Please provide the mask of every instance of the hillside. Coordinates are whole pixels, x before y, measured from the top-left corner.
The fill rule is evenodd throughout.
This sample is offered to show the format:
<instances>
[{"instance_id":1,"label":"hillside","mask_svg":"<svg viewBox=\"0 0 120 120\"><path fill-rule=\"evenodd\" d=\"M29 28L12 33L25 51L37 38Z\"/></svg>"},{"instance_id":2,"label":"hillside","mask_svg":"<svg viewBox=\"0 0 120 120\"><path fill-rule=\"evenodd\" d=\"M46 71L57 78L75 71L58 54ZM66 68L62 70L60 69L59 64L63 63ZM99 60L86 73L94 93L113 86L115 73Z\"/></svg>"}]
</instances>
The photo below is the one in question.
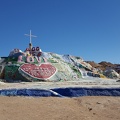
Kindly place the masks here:
<instances>
[{"instance_id":1,"label":"hillside","mask_svg":"<svg viewBox=\"0 0 120 120\"><path fill-rule=\"evenodd\" d=\"M113 68L115 65L111 63L105 62L97 63L88 61L84 61L81 57L78 57L70 55L60 55L55 53L47 52L42 52L40 48L38 47L33 47L32 46L31 51L28 47L24 52L18 49L13 49L10 53L8 57L1 57L0 62L0 78L5 80L6 82L25 81L69 81L80 80L81 78L90 77L109 77L118 78L119 76L114 70L114 74L113 76L113 71L108 73L110 74L110 75L109 75L105 73L104 72L108 66ZM112 74L112 76L111 76L111 72Z\"/></svg>"},{"instance_id":2,"label":"hillside","mask_svg":"<svg viewBox=\"0 0 120 120\"><path fill-rule=\"evenodd\" d=\"M105 70L107 69L105 68L111 67L115 67L116 65L117 64L113 64L109 62L103 61L99 63L97 63L93 61L85 61L88 63L93 67L96 68L98 68L104 71Z\"/></svg>"}]
</instances>

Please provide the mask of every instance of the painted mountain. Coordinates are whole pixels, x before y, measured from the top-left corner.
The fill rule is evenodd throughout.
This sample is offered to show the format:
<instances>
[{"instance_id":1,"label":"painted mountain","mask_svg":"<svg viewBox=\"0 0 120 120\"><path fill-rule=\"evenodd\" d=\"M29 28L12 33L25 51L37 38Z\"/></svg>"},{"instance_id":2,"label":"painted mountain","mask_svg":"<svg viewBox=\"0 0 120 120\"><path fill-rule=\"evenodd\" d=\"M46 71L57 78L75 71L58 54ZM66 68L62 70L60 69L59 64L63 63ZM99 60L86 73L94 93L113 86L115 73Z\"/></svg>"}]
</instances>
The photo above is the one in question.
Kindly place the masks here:
<instances>
[{"instance_id":1,"label":"painted mountain","mask_svg":"<svg viewBox=\"0 0 120 120\"><path fill-rule=\"evenodd\" d=\"M105 77L100 70L93 67L88 63L83 60L82 58L70 55L61 55L53 53L47 52L42 52L40 48L38 47L32 47L31 49L27 48L23 53L21 50L17 49L13 49L10 53L8 57L1 57L0 60L0 78L6 81L7 82L24 81L28 82L33 81L66 81L79 80L85 77L91 76L94 77Z\"/></svg>"}]
</instances>

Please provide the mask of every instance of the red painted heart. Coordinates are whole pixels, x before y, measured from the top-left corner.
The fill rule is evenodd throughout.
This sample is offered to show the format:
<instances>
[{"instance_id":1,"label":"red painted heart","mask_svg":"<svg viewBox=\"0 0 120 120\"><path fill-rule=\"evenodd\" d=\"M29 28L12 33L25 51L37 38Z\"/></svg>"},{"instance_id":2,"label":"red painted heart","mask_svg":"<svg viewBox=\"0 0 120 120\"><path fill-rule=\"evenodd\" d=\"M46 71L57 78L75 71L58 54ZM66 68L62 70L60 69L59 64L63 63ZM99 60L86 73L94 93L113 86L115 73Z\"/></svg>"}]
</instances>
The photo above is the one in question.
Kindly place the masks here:
<instances>
[{"instance_id":1,"label":"red painted heart","mask_svg":"<svg viewBox=\"0 0 120 120\"><path fill-rule=\"evenodd\" d=\"M56 68L50 64L48 63L43 63L45 64L40 64L42 65L38 66L34 64L25 64L21 65L19 69L25 73L26 74L34 78L41 79L47 79L54 75L56 71Z\"/></svg>"}]
</instances>

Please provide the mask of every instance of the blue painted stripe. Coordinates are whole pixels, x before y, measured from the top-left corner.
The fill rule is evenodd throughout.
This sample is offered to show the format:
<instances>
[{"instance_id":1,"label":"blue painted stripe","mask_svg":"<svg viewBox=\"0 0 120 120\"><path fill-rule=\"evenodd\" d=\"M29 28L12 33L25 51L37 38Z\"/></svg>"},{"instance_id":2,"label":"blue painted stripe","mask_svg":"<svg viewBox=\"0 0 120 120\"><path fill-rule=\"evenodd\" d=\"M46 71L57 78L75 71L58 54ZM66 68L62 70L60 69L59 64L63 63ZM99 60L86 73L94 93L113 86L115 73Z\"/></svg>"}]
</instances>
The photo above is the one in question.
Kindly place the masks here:
<instances>
[{"instance_id":1,"label":"blue painted stripe","mask_svg":"<svg viewBox=\"0 0 120 120\"><path fill-rule=\"evenodd\" d=\"M0 90L0 95L3 96L26 96L41 97L50 97L48 96L57 97L73 97L88 96L120 96L120 88L56 88L48 90L40 89L6 89Z\"/></svg>"}]
</instances>

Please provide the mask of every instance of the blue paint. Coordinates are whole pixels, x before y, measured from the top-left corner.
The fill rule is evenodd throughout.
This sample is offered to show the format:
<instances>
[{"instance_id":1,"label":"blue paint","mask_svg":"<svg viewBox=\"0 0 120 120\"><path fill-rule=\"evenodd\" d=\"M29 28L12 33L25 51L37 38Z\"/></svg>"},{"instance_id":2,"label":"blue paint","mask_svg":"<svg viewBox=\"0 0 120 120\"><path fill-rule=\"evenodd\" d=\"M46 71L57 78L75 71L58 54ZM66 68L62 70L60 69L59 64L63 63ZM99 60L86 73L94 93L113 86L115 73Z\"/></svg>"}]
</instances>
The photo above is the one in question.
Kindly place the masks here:
<instances>
[{"instance_id":1,"label":"blue paint","mask_svg":"<svg viewBox=\"0 0 120 120\"><path fill-rule=\"evenodd\" d=\"M53 89L48 90L40 89L6 89L0 90L0 96L26 96L41 97L51 97L49 96L56 97L73 97L88 96L120 96L120 88L55 88Z\"/></svg>"}]
</instances>

